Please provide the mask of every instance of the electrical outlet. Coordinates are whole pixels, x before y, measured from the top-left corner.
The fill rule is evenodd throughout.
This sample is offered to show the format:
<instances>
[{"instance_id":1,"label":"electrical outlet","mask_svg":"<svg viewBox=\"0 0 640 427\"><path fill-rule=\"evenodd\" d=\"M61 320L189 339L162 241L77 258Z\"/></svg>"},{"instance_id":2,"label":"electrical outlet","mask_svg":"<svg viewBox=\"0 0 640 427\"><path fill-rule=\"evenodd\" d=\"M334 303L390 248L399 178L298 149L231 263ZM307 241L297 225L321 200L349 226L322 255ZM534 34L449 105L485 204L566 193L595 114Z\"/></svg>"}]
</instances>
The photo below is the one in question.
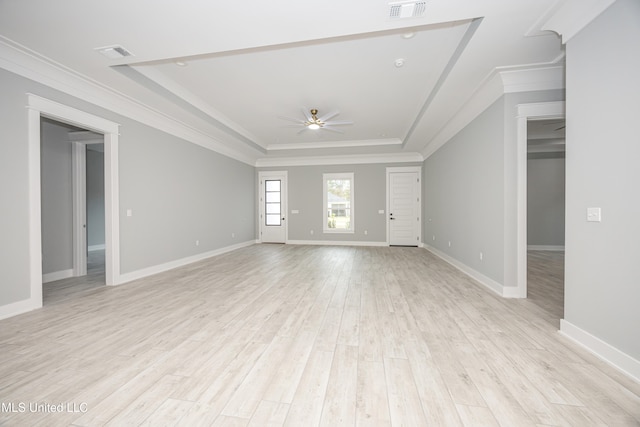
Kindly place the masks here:
<instances>
[{"instance_id":1,"label":"electrical outlet","mask_svg":"<svg viewBox=\"0 0 640 427\"><path fill-rule=\"evenodd\" d=\"M367 235L368 234L368 230L364 230L364 235Z\"/></svg>"},{"instance_id":2,"label":"electrical outlet","mask_svg":"<svg viewBox=\"0 0 640 427\"><path fill-rule=\"evenodd\" d=\"M481 261L483 260L483 252L480 252L479 255L480 262Z\"/></svg>"},{"instance_id":3,"label":"electrical outlet","mask_svg":"<svg viewBox=\"0 0 640 427\"><path fill-rule=\"evenodd\" d=\"M448 241L448 247L451 247L451 243L452 242Z\"/></svg>"},{"instance_id":4,"label":"electrical outlet","mask_svg":"<svg viewBox=\"0 0 640 427\"><path fill-rule=\"evenodd\" d=\"M310 230L310 234L313 235L314 233L314 231L312 230Z\"/></svg>"},{"instance_id":5,"label":"electrical outlet","mask_svg":"<svg viewBox=\"0 0 640 427\"><path fill-rule=\"evenodd\" d=\"M231 233L231 237L234 238L235 238L235 233Z\"/></svg>"},{"instance_id":6,"label":"electrical outlet","mask_svg":"<svg viewBox=\"0 0 640 427\"><path fill-rule=\"evenodd\" d=\"M199 246L199 240L196 240L195 242L195 246Z\"/></svg>"}]
</instances>

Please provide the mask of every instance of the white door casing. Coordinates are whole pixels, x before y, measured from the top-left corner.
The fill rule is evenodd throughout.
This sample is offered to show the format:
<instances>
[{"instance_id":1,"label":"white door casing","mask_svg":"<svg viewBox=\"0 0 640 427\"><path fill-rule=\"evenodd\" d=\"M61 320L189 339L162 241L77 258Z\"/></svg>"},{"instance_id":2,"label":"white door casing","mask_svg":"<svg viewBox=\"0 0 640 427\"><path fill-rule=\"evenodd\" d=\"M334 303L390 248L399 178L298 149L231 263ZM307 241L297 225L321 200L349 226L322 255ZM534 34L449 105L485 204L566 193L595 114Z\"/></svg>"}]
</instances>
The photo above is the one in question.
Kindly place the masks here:
<instances>
[{"instance_id":1,"label":"white door casing","mask_svg":"<svg viewBox=\"0 0 640 427\"><path fill-rule=\"evenodd\" d=\"M421 167L396 167L387 169L387 236L388 244L392 246L419 246L421 242Z\"/></svg>"},{"instance_id":2,"label":"white door casing","mask_svg":"<svg viewBox=\"0 0 640 427\"><path fill-rule=\"evenodd\" d=\"M259 180L258 184L259 188L258 200L259 212L258 218L259 222L259 240L263 243L286 243L288 234L287 217L287 171L267 171L259 173Z\"/></svg>"}]
</instances>

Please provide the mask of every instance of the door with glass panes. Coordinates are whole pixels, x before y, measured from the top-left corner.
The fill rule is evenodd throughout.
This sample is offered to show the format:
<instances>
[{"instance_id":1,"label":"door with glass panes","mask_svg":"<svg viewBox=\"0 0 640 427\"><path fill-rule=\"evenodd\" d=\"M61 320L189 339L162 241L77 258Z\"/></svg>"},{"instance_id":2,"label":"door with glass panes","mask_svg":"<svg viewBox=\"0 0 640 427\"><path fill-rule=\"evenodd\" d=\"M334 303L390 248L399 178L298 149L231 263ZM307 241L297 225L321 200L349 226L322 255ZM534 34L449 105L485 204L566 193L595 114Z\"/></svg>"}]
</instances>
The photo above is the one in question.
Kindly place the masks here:
<instances>
[{"instance_id":1,"label":"door with glass panes","mask_svg":"<svg viewBox=\"0 0 640 427\"><path fill-rule=\"evenodd\" d=\"M264 243L285 243L287 234L286 220L287 182L287 175L285 170L280 172L259 172L259 202L260 240Z\"/></svg>"}]
</instances>

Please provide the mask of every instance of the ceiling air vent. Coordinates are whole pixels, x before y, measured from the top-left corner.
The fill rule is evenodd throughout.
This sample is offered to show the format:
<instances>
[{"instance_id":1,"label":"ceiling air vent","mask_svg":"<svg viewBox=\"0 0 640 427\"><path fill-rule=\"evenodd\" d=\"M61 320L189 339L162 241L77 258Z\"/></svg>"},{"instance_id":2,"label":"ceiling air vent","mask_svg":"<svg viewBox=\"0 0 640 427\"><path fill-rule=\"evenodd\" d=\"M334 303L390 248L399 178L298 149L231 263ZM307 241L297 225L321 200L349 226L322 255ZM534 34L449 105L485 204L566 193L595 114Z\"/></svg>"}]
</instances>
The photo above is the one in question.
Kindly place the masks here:
<instances>
[{"instance_id":1,"label":"ceiling air vent","mask_svg":"<svg viewBox=\"0 0 640 427\"><path fill-rule=\"evenodd\" d=\"M393 19L397 19L419 17L423 16L425 12L426 8L426 1L413 1L411 2L399 2L389 3L389 18Z\"/></svg>"},{"instance_id":2,"label":"ceiling air vent","mask_svg":"<svg viewBox=\"0 0 640 427\"><path fill-rule=\"evenodd\" d=\"M108 46L94 49L103 55L110 59L118 59L130 56L133 54L121 46L113 45L115 46Z\"/></svg>"}]
</instances>

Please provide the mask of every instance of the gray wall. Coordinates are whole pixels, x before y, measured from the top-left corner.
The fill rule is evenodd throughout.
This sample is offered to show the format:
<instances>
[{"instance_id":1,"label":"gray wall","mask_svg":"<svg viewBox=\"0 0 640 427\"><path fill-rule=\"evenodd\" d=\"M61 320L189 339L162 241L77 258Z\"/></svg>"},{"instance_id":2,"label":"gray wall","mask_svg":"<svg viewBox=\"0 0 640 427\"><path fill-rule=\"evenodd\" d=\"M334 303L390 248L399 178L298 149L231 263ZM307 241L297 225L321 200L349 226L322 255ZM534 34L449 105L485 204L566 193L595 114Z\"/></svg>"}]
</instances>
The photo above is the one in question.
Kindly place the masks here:
<instances>
[{"instance_id":1,"label":"gray wall","mask_svg":"<svg viewBox=\"0 0 640 427\"><path fill-rule=\"evenodd\" d=\"M104 245L105 241L105 229L104 174L104 153L90 148L95 145L103 147L103 144L88 144L86 152L86 187L87 243L88 247Z\"/></svg>"},{"instance_id":2,"label":"gray wall","mask_svg":"<svg viewBox=\"0 0 640 427\"><path fill-rule=\"evenodd\" d=\"M505 286L516 286L517 244L517 133L516 121L517 105L525 103L555 101L565 99L562 90L506 94L488 108L424 162L423 200L425 217L423 239L425 243ZM478 255L483 251L483 261Z\"/></svg>"},{"instance_id":3,"label":"gray wall","mask_svg":"<svg viewBox=\"0 0 640 427\"><path fill-rule=\"evenodd\" d=\"M262 168L258 171L273 170L286 170L288 174L288 240L327 241L353 241L386 242L386 168L401 166L418 166L420 163L410 164L390 164L371 164L308 166ZM322 205L323 199L323 173L354 172L355 190L355 233L323 233L323 225L325 218ZM298 210L299 214L291 214L291 210ZM385 214L379 214L378 210L384 210ZM367 229L367 236L363 233Z\"/></svg>"},{"instance_id":4,"label":"gray wall","mask_svg":"<svg viewBox=\"0 0 640 427\"><path fill-rule=\"evenodd\" d=\"M125 273L179 259L238 243L255 240L255 187L254 168L146 126L132 120L3 70L0 70L0 174L0 199L3 207L0 225L0 306L27 299L30 295L29 272L29 254L28 155L26 93L32 93L116 122L120 124L120 218L121 272ZM124 216L127 208L133 209L134 215L129 217ZM196 247L194 241L200 239L200 246ZM230 237L233 230L235 238Z\"/></svg>"},{"instance_id":5,"label":"gray wall","mask_svg":"<svg viewBox=\"0 0 640 427\"><path fill-rule=\"evenodd\" d=\"M41 215L42 237L42 273L44 274L73 269L72 189L72 163L71 144L68 138L69 127L46 119L41 121Z\"/></svg>"},{"instance_id":6,"label":"gray wall","mask_svg":"<svg viewBox=\"0 0 640 427\"><path fill-rule=\"evenodd\" d=\"M529 153L527 164L527 241L528 245L553 246L564 247L565 237L565 152Z\"/></svg>"},{"instance_id":7,"label":"gray wall","mask_svg":"<svg viewBox=\"0 0 640 427\"><path fill-rule=\"evenodd\" d=\"M640 361L640 309L640 268L638 242L640 235L640 200L638 196L640 185L640 147L637 124L639 115L640 81L638 74L640 67L640 3L636 0L619 0L567 43L567 130L566 195L565 320L599 338ZM602 207L602 222L586 222L587 207Z\"/></svg>"},{"instance_id":8,"label":"gray wall","mask_svg":"<svg viewBox=\"0 0 640 427\"><path fill-rule=\"evenodd\" d=\"M503 122L503 99L501 98L486 110L446 144L429 157L424 163L423 198L424 207L423 238L424 242L494 280L503 284L504 199L503 154L504 133ZM483 262L479 258L479 252L483 251Z\"/></svg>"}]
</instances>

